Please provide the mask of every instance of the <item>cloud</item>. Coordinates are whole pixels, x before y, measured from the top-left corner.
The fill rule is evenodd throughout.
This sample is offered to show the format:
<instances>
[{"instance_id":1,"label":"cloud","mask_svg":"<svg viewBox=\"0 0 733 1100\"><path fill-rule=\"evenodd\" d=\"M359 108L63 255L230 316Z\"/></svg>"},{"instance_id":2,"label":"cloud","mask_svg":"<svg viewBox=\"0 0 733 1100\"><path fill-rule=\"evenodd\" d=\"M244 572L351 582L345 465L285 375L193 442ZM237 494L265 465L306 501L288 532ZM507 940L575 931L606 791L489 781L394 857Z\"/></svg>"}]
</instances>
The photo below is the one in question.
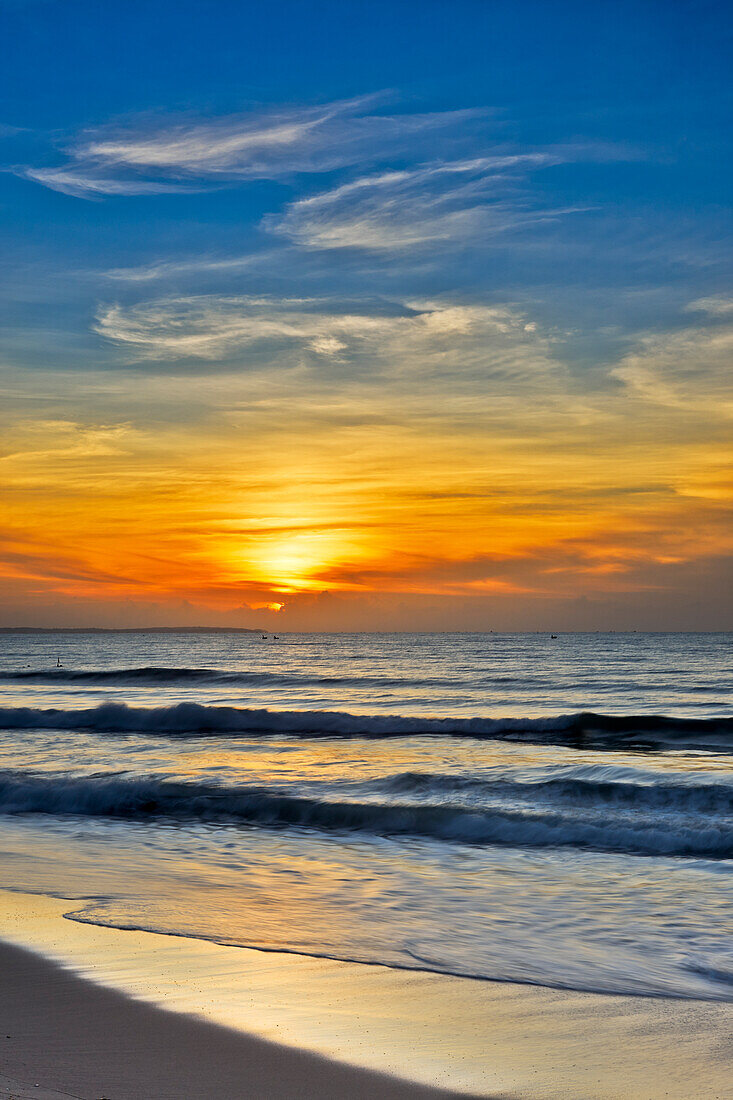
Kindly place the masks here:
<instances>
[{"instance_id":1,"label":"cloud","mask_svg":"<svg viewBox=\"0 0 733 1100\"><path fill-rule=\"evenodd\" d=\"M444 387L460 388L459 381L472 378L483 384L492 379L519 385L521 378L541 389L545 376L559 368L551 357L548 342L518 310L505 306L436 300L357 304L329 299L287 299L260 297L202 295L157 299L129 307L117 304L100 307L95 329L101 335L132 352L137 360L203 360L247 367L296 367L308 362L332 363L374 376L386 371L394 378L436 374Z\"/></svg>"},{"instance_id":2,"label":"cloud","mask_svg":"<svg viewBox=\"0 0 733 1100\"><path fill-rule=\"evenodd\" d=\"M48 168L37 169L27 168L22 171L24 176L49 188L68 195L85 198L98 198L104 196L123 196L185 192L190 192L201 189L179 184L160 182L151 182L138 179L114 179L86 173L82 169L76 170Z\"/></svg>"},{"instance_id":3,"label":"cloud","mask_svg":"<svg viewBox=\"0 0 733 1100\"><path fill-rule=\"evenodd\" d=\"M44 463L70 458L82 459L121 455L135 433L130 424L101 424L89 425L70 420L52 419L24 420L16 432L15 446L0 454L0 463L14 463L20 458L27 462L31 460Z\"/></svg>"},{"instance_id":4,"label":"cloud","mask_svg":"<svg viewBox=\"0 0 733 1100\"><path fill-rule=\"evenodd\" d=\"M674 333L647 335L641 338L639 346L611 371L612 376L622 381L636 397L655 405L683 411L689 415L703 413L713 421L733 415L730 381L733 358L733 325L718 324L711 327L693 327ZM726 311L707 310L721 315Z\"/></svg>"},{"instance_id":5,"label":"cloud","mask_svg":"<svg viewBox=\"0 0 733 1100\"><path fill-rule=\"evenodd\" d=\"M733 313L733 297L722 295L716 295L699 299L692 302L687 306L687 310L691 312L704 312L713 316L726 316Z\"/></svg>"},{"instance_id":6,"label":"cloud","mask_svg":"<svg viewBox=\"0 0 733 1100\"><path fill-rule=\"evenodd\" d=\"M96 331L114 342L134 349L141 358L176 359L189 357L213 360L223 359L239 352L258 348L311 350L320 355L331 355L345 348L344 338L356 342L385 329L385 321L365 313L351 312L330 312L327 304L307 299L277 299L250 297L228 297L212 295L162 299L127 308L117 305L102 307L98 315Z\"/></svg>"},{"instance_id":7,"label":"cloud","mask_svg":"<svg viewBox=\"0 0 733 1100\"><path fill-rule=\"evenodd\" d=\"M375 160L440 128L460 127L486 113L474 110L416 114L386 115L374 114L377 96L368 96L321 105L261 110L211 119L145 120L128 127L109 127L88 133L67 150L67 163L54 167L18 169L19 174L53 189L76 196L91 198L103 195L135 195L215 187L241 179L275 179L298 173L316 173Z\"/></svg>"},{"instance_id":8,"label":"cloud","mask_svg":"<svg viewBox=\"0 0 733 1100\"><path fill-rule=\"evenodd\" d=\"M134 283L151 281L190 274L198 275L207 274L234 273L256 266L264 260L269 259L273 253L268 252L229 257L202 256L179 260L165 260L133 267L111 269L103 273L106 278L117 281Z\"/></svg>"},{"instance_id":9,"label":"cloud","mask_svg":"<svg viewBox=\"0 0 733 1100\"><path fill-rule=\"evenodd\" d=\"M557 158L547 152L485 157L423 165L413 169L383 172L364 177L289 204L282 216L267 218L265 224L270 230L310 249L356 248L379 251L397 251L428 243L454 242L471 237L493 235L526 225L558 218L578 208L536 209L517 195L518 180L532 169L558 163Z\"/></svg>"}]
</instances>

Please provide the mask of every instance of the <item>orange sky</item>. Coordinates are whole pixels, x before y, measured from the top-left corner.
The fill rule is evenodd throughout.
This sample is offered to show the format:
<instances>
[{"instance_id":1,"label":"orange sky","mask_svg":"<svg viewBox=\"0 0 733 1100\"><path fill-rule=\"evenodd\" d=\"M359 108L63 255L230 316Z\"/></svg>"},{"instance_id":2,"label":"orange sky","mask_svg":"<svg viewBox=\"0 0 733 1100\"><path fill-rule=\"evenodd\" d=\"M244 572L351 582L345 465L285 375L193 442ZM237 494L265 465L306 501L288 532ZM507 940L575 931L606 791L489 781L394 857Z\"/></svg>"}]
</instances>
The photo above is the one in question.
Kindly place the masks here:
<instances>
[{"instance_id":1,"label":"orange sky","mask_svg":"<svg viewBox=\"0 0 733 1100\"><path fill-rule=\"evenodd\" d=\"M253 353L240 343L229 349L229 364L208 363L206 374L78 370L8 374L0 470L7 509L0 548L4 623L116 625L198 623L339 629L437 627L629 626L695 626L696 609L715 620L717 571L731 549L729 444L732 406L723 400L733 327L700 319L668 337L639 337L632 352L590 374L576 372L564 361L563 343L516 308L445 302L412 303L408 317L346 318L322 302L306 322L281 303L243 300L214 310L210 327L220 335L222 319L269 332L286 310L297 343ZM143 331L152 355L165 352L156 324ZM669 600L679 603L678 624Z\"/></svg>"}]
</instances>

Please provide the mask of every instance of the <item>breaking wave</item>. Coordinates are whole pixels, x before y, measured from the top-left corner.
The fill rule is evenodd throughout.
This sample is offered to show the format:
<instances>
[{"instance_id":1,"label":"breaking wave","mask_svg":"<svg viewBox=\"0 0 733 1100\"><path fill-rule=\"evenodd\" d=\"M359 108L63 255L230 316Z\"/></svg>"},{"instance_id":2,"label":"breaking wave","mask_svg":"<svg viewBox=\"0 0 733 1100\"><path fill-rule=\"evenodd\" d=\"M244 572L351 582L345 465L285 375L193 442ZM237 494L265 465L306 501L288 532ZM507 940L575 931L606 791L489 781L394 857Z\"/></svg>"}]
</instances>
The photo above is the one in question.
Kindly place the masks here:
<instances>
[{"instance_id":1,"label":"breaking wave","mask_svg":"<svg viewBox=\"0 0 733 1100\"><path fill-rule=\"evenodd\" d=\"M469 776L425 773L405 772L377 781L373 786L399 796L440 799L462 797L502 798L520 802L562 803L569 806L628 809L671 813L731 815L733 821L733 786L723 781L710 783L660 782L637 783L612 780L590 780L575 778L562 778L534 781L486 780Z\"/></svg>"},{"instance_id":2,"label":"breaking wave","mask_svg":"<svg viewBox=\"0 0 733 1100\"><path fill-rule=\"evenodd\" d=\"M600 804L601 813L584 814L560 801L553 807L512 808L506 805L466 805L459 802L442 804L325 799L258 786L230 787L152 777L130 777L116 773L83 777L5 772L0 774L0 814L33 813L138 819L171 818L205 822L222 822L271 827L299 827L328 832L364 833L381 836L405 836L457 843L519 847L572 847L649 856L679 856L718 859L733 859L733 817L710 813L696 818L688 813L655 813L654 799L648 803L648 790L638 787L639 814L610 813ZM700 793L701 807L707 796L711 810L715 802L704 791ZM588 799L594 796L597 784L589 784Z\"/></svg>"},{"instance_id":3,"label":"breaking wave","mask_svg":"<svg viewBox=\"0 0 733 1100\"><path fill-rule=\"evenodd\" d=\"M660 715L613 715L585 712L544 718L432 717L379 714L359 715L337 711L282 711L184 703L150 708L105 703L95 707L80 709L13 707L0 708L0 729L25 729L91 730L99 732L191 737L235 735L282 734L317 737L362 737L371 738L437 735L567 745L577 748L686 747L722 752L733 751L733 718L690 719Z\"/></svg>"}]
</instances>

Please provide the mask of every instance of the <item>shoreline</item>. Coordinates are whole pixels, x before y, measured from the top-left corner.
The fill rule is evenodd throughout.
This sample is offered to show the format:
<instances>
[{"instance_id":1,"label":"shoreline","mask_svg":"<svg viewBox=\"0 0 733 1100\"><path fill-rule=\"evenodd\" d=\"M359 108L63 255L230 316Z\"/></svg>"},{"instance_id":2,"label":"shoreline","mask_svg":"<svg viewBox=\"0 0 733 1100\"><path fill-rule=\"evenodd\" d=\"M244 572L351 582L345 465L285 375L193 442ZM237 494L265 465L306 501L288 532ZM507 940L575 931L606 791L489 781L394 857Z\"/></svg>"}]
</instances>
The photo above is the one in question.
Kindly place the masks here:
<instances>
[{"instance_id":1,"label":"shoreline","mask_svg":"<svg viewBox=\"0 0 733 1100\"><path fill-rule=\"evenodd\" d=\"M149 932L125 931L63 917L83 910L85 903L0 889L0 1097L44 1097L69 1096L123 1100L174 1099L355 1097L413 1100L471 1096L507 1100L645 1100L723 1100L733 1071L733 1004L574 992L274 953Z\"/></svg>"}]
</instances>

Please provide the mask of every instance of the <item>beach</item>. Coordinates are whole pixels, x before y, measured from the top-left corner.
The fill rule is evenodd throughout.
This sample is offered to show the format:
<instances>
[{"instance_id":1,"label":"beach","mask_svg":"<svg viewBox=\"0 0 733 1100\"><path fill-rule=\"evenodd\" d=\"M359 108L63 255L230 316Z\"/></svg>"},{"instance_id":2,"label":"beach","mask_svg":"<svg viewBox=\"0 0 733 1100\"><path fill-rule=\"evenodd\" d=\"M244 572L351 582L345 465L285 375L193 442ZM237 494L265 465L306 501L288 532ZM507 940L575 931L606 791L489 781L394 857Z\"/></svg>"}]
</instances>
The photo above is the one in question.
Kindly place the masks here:
<instances>
[{"instance_id":1,"label":"beach","mask_svg":"<svg viewBox=\"0 0 733 1100\"><path fill-rule=\"evenodd\" d=\"M30 1097L52 1100L63 1097L176 1100L186 1097L219 1100L271 1097L383 1097L387 1100L437 1100L450 1094L369 1072L187 1017L159 1010L80 979L33 954L5 945L1 946L2 996L0 1011L3 1049L0 1073L0 1094L20 1100Z\"/></svg>"},{"instance_id":2,"label":"beach","mask_svg":"<svg viewBox=\"0 0 733 1100\"><path fill-rule=\"evenodd\" d=\"M730 4L485 0L272 1L0 0L1 163L0 550L0 1100L733 1100L733 549L731 453L733 321L730 233Z\"/></svg>"},{"instance_id":3,"label":"beach","mask_svg":"<svg viewBox=\"0 0 733 1100\"><path fill-rule=\"evenodd\" d=\"M7 1096L69 1096L131 1100L139 1098L382 1097L408 1100L452 1095L552 1100L562 1097L720 1100L727 1095L733 1063L733 1005L664 999L590 995L436 975L257 952L148 933L99 928L63 919L70 902L2 891L0 899L2 989L0 1031L5 1045L1 1069Z\"/></svg>"},{"instance_id":4,"label":"beach","mask_svg":"<svg viewBox=\"0 0 733 1100\"><path fill-rule=\"evenodd\" d=\"M566 635L558 642L539 635L289 635L274 645L254 636L180 633L7 635L0 670L0 924L5 1092L99 1097L421 1096L437 1089L452 1095L526 1100L713 1099L725 1096L733 1067L733 961L731 741L733 710L725 690L729 640L723 635Z\"/></svg>"}]
</instances>

